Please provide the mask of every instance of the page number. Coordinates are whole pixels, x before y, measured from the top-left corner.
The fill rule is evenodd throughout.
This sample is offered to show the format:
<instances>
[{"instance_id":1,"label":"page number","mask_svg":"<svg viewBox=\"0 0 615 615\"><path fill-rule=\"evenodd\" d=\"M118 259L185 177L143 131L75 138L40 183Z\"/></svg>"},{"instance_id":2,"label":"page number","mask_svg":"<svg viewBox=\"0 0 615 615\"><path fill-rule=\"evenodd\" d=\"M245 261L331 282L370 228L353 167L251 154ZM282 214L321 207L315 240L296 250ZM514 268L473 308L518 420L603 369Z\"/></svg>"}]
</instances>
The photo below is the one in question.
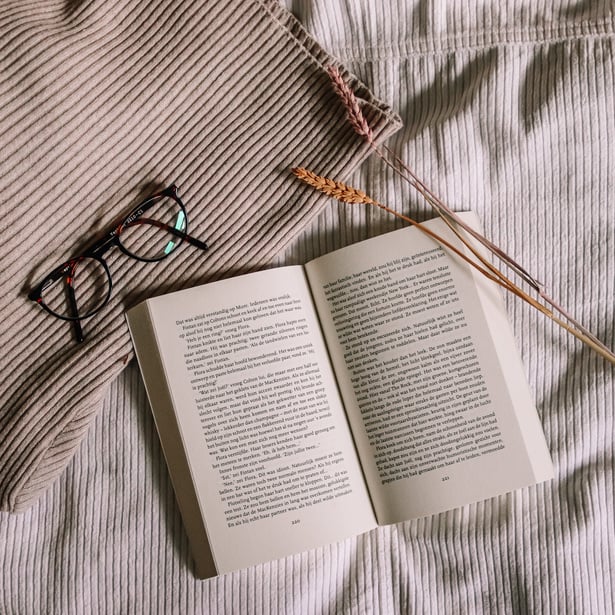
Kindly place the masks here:
<instances>
[{"instance_id":1,"label":"page number","mask_svg":"<svg viewBox=\"0 0 615 615\"><path fill-rule=\"evenodd\" d=\"M450 477L448 476L442 476L441 481L446 481L450 480Z\"/></svg>"},{"instance_id":2,"label":"page number","mask_svg":"<svg viewBox=\"0 0 615 615\"><path fill-rule=\"evenodd\" d=\"M291 521L291 525L295 525L300 523L300 519L296 519Z\"/></svg>"}]
</instances>

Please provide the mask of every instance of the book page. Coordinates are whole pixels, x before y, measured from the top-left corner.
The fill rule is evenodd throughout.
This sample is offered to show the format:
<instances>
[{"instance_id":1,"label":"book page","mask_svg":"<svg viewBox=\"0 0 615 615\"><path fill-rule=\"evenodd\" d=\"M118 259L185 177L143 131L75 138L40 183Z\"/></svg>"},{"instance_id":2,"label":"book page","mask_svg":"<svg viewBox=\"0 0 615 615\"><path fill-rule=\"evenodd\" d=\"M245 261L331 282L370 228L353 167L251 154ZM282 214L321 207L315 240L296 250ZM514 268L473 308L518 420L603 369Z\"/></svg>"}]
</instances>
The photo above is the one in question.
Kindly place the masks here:
<instances>
[{"instance_id":1,"label":"book page","mask_svg":"<svg viewBox=\"0 0 615 615\"><path fill-rule=\"evenodd\" d=\"M158 297L148 302L182 440L218 573L226 572L326 544L372 529L376 522L302 267L288 267L249 274ZM155 409L156 400L150 400L155 414L164 410Z\"/></svg>"},{"instance_id":2,"label":"book page","mask_svg":"<svg viewBox=\"0 0 615 615\"><path fill-rule=\"evenodd\" d=\"M409 227L352 245L310 262L306 269L379 522L390 523L435 513L500 494L552 477L551 461L505 313L498 287L417 229ZM428 221L428 227L462 246L441 220ZM462 214L476 224L473 214Z\"/></svg>"}]
</instances>

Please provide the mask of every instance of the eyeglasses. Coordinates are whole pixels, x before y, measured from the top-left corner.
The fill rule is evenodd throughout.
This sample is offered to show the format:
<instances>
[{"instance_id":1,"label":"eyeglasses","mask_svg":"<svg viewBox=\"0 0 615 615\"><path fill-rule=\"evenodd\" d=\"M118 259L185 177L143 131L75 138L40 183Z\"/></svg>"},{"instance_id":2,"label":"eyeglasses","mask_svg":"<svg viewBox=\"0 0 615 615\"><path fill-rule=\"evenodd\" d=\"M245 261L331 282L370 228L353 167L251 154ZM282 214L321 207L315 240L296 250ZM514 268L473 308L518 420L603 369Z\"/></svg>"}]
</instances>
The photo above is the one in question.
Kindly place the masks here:
<instances>
[{"instance_id":1,"label":"eyeglasses","mask_svg":"<svg viewBox=\"0 0 615 615\"><path fill-rule=\"evenodd\" d=\"M91 244L80 254L63 263L42 279L28 294L28 298L39 304L45 311L62 320L71 321L77 342L83 342L84 336L80 321L95 315L109 302L112 289L111 273L103 255L115 245L126 255L140 261L149 262L161 261L173 253L184 241L203 250L209 249L206 243L188 235L188 221L185 207L179 197L176 185L172 185L149 197L131 210L119 225L115 226L102 237Z\"/></svg>"}]
</instances>

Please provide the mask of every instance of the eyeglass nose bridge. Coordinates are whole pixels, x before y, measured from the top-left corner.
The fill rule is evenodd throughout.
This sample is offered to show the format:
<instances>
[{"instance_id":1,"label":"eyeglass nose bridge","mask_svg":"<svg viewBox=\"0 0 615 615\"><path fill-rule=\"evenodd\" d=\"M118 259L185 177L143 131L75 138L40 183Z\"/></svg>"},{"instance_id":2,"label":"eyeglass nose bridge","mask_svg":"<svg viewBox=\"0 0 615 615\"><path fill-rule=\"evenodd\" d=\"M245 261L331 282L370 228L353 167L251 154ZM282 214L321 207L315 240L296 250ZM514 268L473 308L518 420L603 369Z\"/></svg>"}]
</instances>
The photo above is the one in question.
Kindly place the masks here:
<instances>
[{"instance_id":1,"label":"eyeglass nose bridge","mask_svg":"<svg viewBox=\"0 0 615 615\"><path fill-rule=\"evenodd\" d=\"M92 245L91 245L84 251L83 255L92 257L102 261L104 261L103 256L113 247L120 247L119 235L122 226L118 226L105 236Z\"/></svg>"}]
</instances>

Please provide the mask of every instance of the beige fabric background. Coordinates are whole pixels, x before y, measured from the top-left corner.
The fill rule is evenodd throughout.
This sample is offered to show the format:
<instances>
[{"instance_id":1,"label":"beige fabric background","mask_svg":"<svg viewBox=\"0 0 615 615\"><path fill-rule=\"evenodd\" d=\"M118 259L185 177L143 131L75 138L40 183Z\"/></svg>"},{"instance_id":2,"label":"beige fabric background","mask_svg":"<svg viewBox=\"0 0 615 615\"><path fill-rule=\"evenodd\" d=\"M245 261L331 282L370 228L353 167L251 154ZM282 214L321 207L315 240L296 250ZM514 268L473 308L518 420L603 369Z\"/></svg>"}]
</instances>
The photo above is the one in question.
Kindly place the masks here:
<instances>
[{"instance_id":1,"label":"beige fabric background","mask_svg":"<svg viewBox=\"0 0 615 615\"><path fill-rule=\"evenodd\" d=\"M509 296L506 304L557 472L555 481L434 517L383 528L350 540L204 582L194 580L189 551L136 366L132 363L112 385L86 439L68 468L41 500L21 515L0 514L0 612L10 613L401 613L613 613L615 545L613 455L615 392L612 368ZM613 310L615 291L615 220L614 7L612 2L397 1L289 0L288 4L313 36L403 116L404 128L389 141L430 185L457 210L472 208L480 215L488 235L524 263L609 346L614 347ZM374 210L330 204L300 238L278 256L277 263L300 262L336 247L393 228L398 222ZM411 192L371 158L351 178L351 182L405 212L424 218L431 214Z\"/></svg>"}]
</instances>

